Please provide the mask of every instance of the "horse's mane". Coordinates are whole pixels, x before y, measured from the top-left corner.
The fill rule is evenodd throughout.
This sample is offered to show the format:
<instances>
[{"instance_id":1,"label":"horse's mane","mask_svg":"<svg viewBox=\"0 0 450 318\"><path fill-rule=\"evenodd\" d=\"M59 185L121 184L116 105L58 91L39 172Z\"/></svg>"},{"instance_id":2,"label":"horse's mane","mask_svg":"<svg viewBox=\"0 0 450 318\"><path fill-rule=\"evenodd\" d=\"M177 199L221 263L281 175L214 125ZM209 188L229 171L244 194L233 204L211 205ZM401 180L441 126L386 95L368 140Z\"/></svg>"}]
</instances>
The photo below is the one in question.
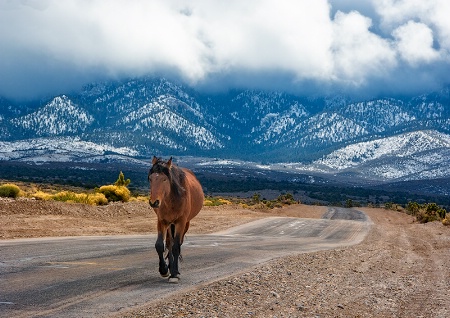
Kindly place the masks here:
<instances>
[{"instance_id":1,"label":"horse's mane","mask_svg":"<svg viewBox=\"0 0 450 318\"><path fill-rule=\"evenodd\" d=\"M186 192L185 187L185 182L186 176L184 171L176 165L172 164L169 167L166 162L161 159L162 158L157 158L156 161L151 168L149 172L149 176L153 173L163 173L169 178L171 186L171 190L172 194L178 197L184 196Z\"/></svg>"}]
</instances>

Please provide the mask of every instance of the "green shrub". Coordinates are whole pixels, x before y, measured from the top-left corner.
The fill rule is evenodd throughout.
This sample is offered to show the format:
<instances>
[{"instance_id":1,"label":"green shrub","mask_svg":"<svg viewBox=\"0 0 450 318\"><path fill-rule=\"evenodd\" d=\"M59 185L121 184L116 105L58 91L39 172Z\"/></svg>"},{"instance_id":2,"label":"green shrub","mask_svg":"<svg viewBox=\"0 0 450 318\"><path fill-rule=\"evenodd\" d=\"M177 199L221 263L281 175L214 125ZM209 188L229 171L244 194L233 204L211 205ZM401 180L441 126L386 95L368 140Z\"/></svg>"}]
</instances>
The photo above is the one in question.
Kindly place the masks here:
<instances>
[{"instance_id":1,"label":"green shrub","mask_svg":"<svg viewBox=\"0 0 450 318\"><path fill-rule=\"evenodd\" d=\"M131 182L130 179L125 179L124 175L122 171L120 171L119 176L115 183L113 184L116 186L123 187L127 187L130 183Z\"/></svg>"},{"instance_id":2,"label":"green shrub","mask_svg":"<svg viewBox=\"0 0 450 318\"><path fill-rule=\"evenodd\" d=\"M101 186L98 190L98 192L103 194L109 202L115 202L117 201L128 202L130 198L130 192L125 186L109 185L104 185L106 186Z\"/></svg>"},{"instance_id":3,"label":"green shrub","mask_svg":"<svg viewBox=\"0 0 450 318\"><path fill-rule=\"evenodd\" d=\"M406 207L407 214L415 215L419 214L418 213L421 209L422 208L421 205L416 202L408 202L407 206Z\"/></svg>"},{"instance_id":4,"label":"green shrub","mask_svg":"<svg viewBox=\"0 0 450 318\"><path fill-rule=\"evenodd\" d=\"M279 195L277 199L277 202L283 204L280 206L285 205L289 205L298 203L294 200L293 194L287 193L285 194ZM279 207L279 203L278 205L275 207Z\"/></svg>"},{"instance_id":5,"label":"green shrub","mask_svg":"<svg viewBox=\"0 0 450 318\"><path fill-rule=\"evenodd\" d=\"M438 220L437 216L426 211L421 210L416 214L416 218L419 223L425 223L432 222Z\"/></svg>"},{"instance_id":6,"label":"green shrub","mask_svg":"<svg viewBox=\"0 0 450 318\"><path fill-rule=\"evenodd\" d=\"M18 197L21 191L19 187L17 185L13 184L5 184L0 186L0 197L18 198L16 197Z\"/></svg>"},{"instance_id":7,"label":"green shrub","mask_svg":"<svg viewBox=\"0 0 450 318\"><path fill-rule=\"evenodd\" d=\"M446 210L440 207L435 203L429 203L424 205L423 205L416 214L416 218L419 223L425 223L434 221L438 221L445 218L446 216Z\"/></svg>"},{"instance_id":8,"label":"green shrub","mask_svg":"<svg viewBox=\"0 0 450 318\"><path fill-rule=\"evenodd\" d=\"M261 195L258 193L254 193L253 197L252 195L252 200L254 204L256 204L260 203L261 199Z\"/></svg>"}]
</instances>

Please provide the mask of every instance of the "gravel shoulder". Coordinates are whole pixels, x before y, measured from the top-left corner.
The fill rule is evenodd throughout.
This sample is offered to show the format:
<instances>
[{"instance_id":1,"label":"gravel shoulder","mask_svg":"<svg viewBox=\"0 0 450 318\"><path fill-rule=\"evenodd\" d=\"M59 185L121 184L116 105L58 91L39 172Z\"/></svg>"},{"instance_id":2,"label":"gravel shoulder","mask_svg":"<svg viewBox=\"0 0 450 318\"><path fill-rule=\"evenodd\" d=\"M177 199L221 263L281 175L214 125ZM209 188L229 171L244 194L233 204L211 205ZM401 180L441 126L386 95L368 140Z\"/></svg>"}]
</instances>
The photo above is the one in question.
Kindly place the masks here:
<instances>
[{"instance_id":1,"label":"gravel shoulder","mask_svg":"<svg viewBox=\"0 0 450 318\"><path fill-rule=\"evenodd\" d=\"M450 317L450 229L437 222L422 224L415 223L413 217L394 211L363 208L374 224L364 242L354 246L335 250L295 255L266 263L244 272L179 293L169 299L152 302L126 313L120 313L120 317L438 317ZM0 199L0 239L53 236L132 234L154 233L156 226L154 213L145 202L118 203L102 207L41 201ZM320 218L327 208L300 205L262 212L245 209L237 206L206 207L192 223L189 233L196 234L216 232L260 218L271 216L287 216Z\"/></svg>"}]
</instances>

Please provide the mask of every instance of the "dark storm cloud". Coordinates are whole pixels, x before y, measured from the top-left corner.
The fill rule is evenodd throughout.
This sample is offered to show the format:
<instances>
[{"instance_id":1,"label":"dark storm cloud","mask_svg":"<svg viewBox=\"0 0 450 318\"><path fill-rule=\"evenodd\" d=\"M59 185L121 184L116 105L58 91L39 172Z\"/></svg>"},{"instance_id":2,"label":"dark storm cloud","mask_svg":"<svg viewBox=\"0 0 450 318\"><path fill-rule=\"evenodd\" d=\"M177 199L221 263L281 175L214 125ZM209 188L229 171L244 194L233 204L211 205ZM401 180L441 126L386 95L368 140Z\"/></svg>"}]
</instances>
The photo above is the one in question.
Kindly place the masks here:
<instances>
[{"instance_id":1,"label":"dark storm cloud","mask_svg":"<svg viewBox=\"0 0 450 318\"><path fill-rule=\"evenodd\" d=\"M444 72L450 65L450 2L442 0L421 1L417 0L351 0L231 1L123 0L102 1L98 0L24 0L0 2L0 94L11 98L24 99L71 91L90 81L114 77L169 74L189 84L205 89L251 88L282 89L299 94L344 92L372 95L390 93L411 94L439 87L450 82L450 72Z\"/></svg>"}]
</instances>

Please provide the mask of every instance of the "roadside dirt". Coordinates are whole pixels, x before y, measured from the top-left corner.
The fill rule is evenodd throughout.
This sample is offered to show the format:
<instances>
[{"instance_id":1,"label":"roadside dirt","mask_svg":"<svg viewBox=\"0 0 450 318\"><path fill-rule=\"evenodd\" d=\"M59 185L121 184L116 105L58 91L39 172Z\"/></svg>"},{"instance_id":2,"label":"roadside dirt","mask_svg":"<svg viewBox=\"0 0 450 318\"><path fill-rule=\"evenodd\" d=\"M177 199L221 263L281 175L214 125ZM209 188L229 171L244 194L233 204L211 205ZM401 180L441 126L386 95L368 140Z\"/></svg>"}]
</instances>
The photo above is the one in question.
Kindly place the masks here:
<instances>
[{"instance_id":1,"label":"roadside dirt","mask_svg":"<svg viewBox=\"0 0 450 318\"><path fill-rule=\"evenodd\" d=\"M437 222L426 224L415 223L413 217L394 211L363 208L374 223L368 237L359 245L335 250L296 255L276 260L254 268L250 271L197 287L162 301L153 302L120 316L125 317L450 317L450 229ZM101 207L45 201L0 199L0 239L28 237L154 233L156 226L154 214L146 202L119 203ZM215 232L256 219L274 215L319 218L326 211L326 207L318 207L299 205L264 212L248 210L237 206L205 207L192 223L189 232L198 234Z\"/></svg>"},{"instance_id":2,"label":"roadside dirt","mask_svg":"<svg viewBox=\"0 0 450 318\"><path fill-rule=\"evenodd\" d=\"M100 235L133 234L147 234L156 232L156 215L147 202L135 201L124 203L111 203L105 206L93 206L82 204L73 204L54 201L45 201L26 199L13 200L13 199L0 198L0 239L61 236ZM290 207L283 209L275 209L262 212L243 208L236 205L226 205L214 207L204 207L197 217L192 221L189 230L189 234L204 234L216 232L260 218L271 216L277 216L314 217L319 218L326 211L326 207L318 207L301 205L301 209Z\"/></svg>"}]
</instances>

